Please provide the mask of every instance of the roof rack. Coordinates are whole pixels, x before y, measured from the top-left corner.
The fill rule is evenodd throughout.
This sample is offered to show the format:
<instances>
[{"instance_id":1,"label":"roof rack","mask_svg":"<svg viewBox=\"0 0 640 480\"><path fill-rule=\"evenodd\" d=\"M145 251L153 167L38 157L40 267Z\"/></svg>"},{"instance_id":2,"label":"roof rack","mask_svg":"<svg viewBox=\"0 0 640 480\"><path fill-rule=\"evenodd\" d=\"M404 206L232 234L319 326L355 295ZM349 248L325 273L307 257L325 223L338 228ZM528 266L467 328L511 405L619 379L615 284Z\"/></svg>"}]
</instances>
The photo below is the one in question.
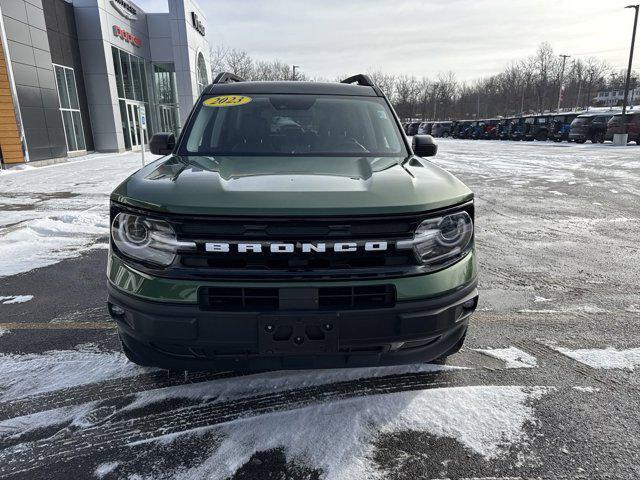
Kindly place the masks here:
<instances>
[{"instance_id":1,"label":"roof rack","mask_svg":"<svg viewBox=\"0 0 640 480\"><path fill-rule=\"evenodd\" d=\"M242 82L246 81L242 78L232 73L228 72L220 72L213 81L212 83L215 84L223 83L238 82Z\"/></svg>"},{"instance_id":2,"label":"roof rack","mask_svg":"<svg viewBox=\"0 0 640 480\"><path fill-rule=\"evenodd\" d=\"M346 78L339 83L351 84L355 83L359 85L364 86L375 87L375 85L371 79L367 75L363 74L359 74Z\"/></svg>"}]
</instances>

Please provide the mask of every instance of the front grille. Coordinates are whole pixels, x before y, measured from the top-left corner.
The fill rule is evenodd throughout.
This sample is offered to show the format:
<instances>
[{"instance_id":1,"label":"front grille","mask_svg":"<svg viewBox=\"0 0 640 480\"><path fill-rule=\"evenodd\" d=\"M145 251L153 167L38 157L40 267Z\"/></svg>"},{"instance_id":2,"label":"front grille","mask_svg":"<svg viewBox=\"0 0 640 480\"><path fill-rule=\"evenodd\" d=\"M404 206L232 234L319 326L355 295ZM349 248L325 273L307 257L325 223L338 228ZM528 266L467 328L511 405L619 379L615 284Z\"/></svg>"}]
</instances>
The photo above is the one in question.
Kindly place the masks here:
<instances>
[{"instance_id":1,"label":"front grille","mask_svg":"<svg viewBox=\"0 0 640 480\"><path fill-rule=\"evenodd\" d=\"M411 265L415 263L414 257L411 252L396 252L392 251L374 252L333 253L329 252L318 254L300 254L296 253L282 254L271 254L233 253L215 254L207 253L202 248L199 252L191 253L183 253L180 257L180 262L182 266L190 268L211 269L244 269L267 272L280 270L289 272L315 270L346 270L364 268L394 267Z\"/></svg>"},{"instance_id":2,"label":"front grille","mask_svg":"<svg viewBox=\"0 0 640 480\"><path fill-rule=\"evenodd\" d=\"M200 272L202 276L218 278L259 279L275 279L284 278L288 280L317 279L384 278L402 276L419 265L411 251L399 251L395 249L395 240L410 238L423 217L416 215L390 217L330 218L261 218L203 219L177 218L172 223L181 239L195 241L198 247L196 252L181 252L177 266L185 271ZM386 251L366 251L360 247L356 252L334 252L329 249L325 252L302 253L298 249L291 253L240 253L232 251L223 253L206 252L205 245L206 241L291 243L310 242L348 242L365 240L370 241L384 240L389 243Z\"/></svg>"},{"instance_id":3,"label":"front grille","mask_svg":"<svg viewBox=\"0 0 640 480\"><path fill-rule=\"evenodd\" d=\"M193 251L180 251L174 263L168 268L158 269L145 265L136 265L142 270L154 275L179 279L287 281L324 280L356 280L397 278L425 273L423 267L411 250L396 250L396 241L411 238L419 224L429 216L463 208L473 217L473 203L428 213L349 217L343 216L327 217L231 217L170 214L152 214L144 211L140 212L167 221L172 225L180 241L195 242L197 246ZM207 242L221 242L234 246L238 243L264 243L263 253L244 252L239 253L237 248L230 248L229 252L207 252L205 246ZM338 242L357 242L357 252L336 252L329 246ZM294 252L282 253L271 253L266 245L275 243L292 244L296 246ZM325 252L301 252L301 243L325 243L329 245ZM387 250L365 250L362 246L366 242L382 242L387 242ZM112 202L111 212L112 218L125 208Z\"/></svg>"},{"instance_id":4,"label":"front grille","mask_svg":"<svg viewBox=\"0 0 640 480\"><path fill-rule=\"evenodd\" d=\"M280 288L260 287L201 287L199 291L199 304L201 309L213 311L240 311L244 310L271 311L281 310ZM324 310L337 310L394 307L396 299L395 288L391 285L373 285L371 286L321 287L316 289L305 289L305 291L312 290L311 296L317 295L317 301L311 309Z\"/></svg>"}]
</instances>

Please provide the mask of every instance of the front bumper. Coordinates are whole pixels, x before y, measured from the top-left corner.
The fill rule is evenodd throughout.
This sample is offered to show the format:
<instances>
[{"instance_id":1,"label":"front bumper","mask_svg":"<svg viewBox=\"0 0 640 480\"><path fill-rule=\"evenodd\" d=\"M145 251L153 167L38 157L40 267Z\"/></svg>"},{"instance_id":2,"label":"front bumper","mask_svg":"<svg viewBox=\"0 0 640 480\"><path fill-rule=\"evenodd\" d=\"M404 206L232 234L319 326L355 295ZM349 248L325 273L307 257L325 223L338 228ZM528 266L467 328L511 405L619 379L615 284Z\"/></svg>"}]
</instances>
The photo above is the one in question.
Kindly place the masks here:
<instances>
[{"instance_id":1,"label":"front bumper","mask_svg":"<svg viewBox=\"0 0 640 480\"><path fill-rule=\"evenodd\" d=\"M362 310L250 312L246 311L220 312L201 310L197 304L169 304L134 297L109 284L109 306L125 346L146 364L171 369L206 369L248 371L277 369L350 367L428 362L440 357L456 345L465 334L470 316L477 306L477 283L475 279L448 293L424 300L398 302L392 307ZM293 329L294 334L288 339L277 339L273 336L280 325ZM319 329L323 330L323 341L314 336ZM295 341L297 337L302 337L300 344Z\"/></svg>"}]
</instances>

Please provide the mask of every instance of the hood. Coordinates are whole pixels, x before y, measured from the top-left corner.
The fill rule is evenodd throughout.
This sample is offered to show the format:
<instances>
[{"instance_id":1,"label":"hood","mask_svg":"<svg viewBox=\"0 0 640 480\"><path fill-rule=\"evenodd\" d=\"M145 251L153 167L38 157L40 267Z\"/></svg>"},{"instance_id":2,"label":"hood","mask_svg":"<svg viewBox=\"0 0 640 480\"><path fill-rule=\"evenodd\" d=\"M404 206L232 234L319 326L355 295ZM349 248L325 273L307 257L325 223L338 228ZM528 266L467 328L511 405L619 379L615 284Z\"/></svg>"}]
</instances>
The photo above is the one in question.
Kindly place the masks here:
<instances>
[{"instance_id":1,"label":"hood","mask_svg":"<svg viewBox=\"0 0 640 480\"><path fill-rule=\"evenodd\" d=\"M422 158L382 157L318 157L228 156L224 157L182 156L169 156L158 160L141 169L118 186L111 196L112 200L136 207L172 213L218 215L341 215L407 213L431 210L464 202L472 198L473 194L466 186L452 175Z\"/></svg>"}]
</instances>

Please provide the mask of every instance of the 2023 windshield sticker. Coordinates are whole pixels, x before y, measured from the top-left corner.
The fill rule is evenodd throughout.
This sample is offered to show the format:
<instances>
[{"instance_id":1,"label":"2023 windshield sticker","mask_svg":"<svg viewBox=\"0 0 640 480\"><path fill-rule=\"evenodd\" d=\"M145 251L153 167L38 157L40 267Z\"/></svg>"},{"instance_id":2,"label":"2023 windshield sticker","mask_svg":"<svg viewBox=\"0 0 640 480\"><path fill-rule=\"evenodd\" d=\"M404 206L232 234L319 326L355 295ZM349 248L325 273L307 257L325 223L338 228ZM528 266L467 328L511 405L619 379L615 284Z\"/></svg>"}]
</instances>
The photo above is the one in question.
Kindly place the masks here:
<instances>
[{"instance_id":1,"label":"2023 windshield sticker","mask_svg":"<svg viewBox=\"0 0 640 480\"><path fill-rule=\"evenodd\" d=\"M251 97L234 95L223 95L209 98L203 101L203 105L209 107L226 107L243 105L249 103L252 99Z\"/></svg>"}]
</instances>

